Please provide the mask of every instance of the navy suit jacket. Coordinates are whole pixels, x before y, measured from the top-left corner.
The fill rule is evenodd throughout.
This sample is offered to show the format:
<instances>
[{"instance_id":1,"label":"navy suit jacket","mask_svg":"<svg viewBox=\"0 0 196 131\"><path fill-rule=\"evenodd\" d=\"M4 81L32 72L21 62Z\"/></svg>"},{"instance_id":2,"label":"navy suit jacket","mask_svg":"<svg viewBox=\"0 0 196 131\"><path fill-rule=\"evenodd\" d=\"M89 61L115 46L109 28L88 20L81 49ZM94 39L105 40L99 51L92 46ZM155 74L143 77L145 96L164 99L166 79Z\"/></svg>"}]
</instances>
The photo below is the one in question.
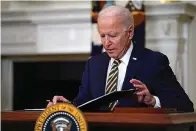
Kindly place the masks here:
<instances>
[{"instance_id":1,"label":"navy suit jacket","mask_svg":"<svg viewBox=\"0 0 196 131\"><path fill-rule=\"evenodd\" d=\"M143 82L148 88L151 94L156 96L159 98L162 108L175 108L179 111L188 112L193 110L193 104L177 80L172 70L169 65L169 61L167 57L163 53L153 51L145 48L139 48L135 45L134 45L125 76L124 82L123 83L122 90L130 89L135 87L129 82L133 77ZM74 100L75 104L78 105L105 94L105 87L106 83L107 71L110 59L106 52L101 54L91 57L87 62L83 75L82 79L82 83L79 89L79 94ZM123 99L118 101L118 107L146 107L148 106L142 103L138 103L136 99Z\"/></svg>"}]
</instances>

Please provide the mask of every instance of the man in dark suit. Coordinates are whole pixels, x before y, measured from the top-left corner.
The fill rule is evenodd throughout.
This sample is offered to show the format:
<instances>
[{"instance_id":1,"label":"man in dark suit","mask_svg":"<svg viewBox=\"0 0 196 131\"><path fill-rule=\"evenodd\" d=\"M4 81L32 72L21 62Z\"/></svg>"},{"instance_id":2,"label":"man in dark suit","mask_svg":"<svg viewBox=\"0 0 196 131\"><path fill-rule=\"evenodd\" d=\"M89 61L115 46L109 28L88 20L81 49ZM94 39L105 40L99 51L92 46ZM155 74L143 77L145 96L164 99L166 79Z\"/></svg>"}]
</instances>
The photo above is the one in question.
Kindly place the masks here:
<instances>
[{"instance_id":1,"label":"man in dark suit","mask_svg":"<svg viewBox=\"0 0 196 131\"><path fill-rule=\"evenodd\" d=\"M137 100L129 99L124 99L114 102L110 108L119 107L151 107L160 108L158 107L167 108L175 108L179 111L187 111L185 112L193 111L193 105L185 92L177 80L171 68L170 69L168 58L163 53L157 52L144 48L138 48L136 42L135 44L131 42L134 32L133 17L128 9L122 7L116 6L110 6L100 11L98 18L98 29L105 52L99 55L91 57L88 61L82 78L82 84L79 89L79 93L73 102L77 105L79 105L90 100L110 92L115 91L131 89L135 88L137 91ZM62 96L54 96L53 101L49 102L48 106L55 104L58 100L68 102L69 101Z\"/></svg>"}]
</instances>

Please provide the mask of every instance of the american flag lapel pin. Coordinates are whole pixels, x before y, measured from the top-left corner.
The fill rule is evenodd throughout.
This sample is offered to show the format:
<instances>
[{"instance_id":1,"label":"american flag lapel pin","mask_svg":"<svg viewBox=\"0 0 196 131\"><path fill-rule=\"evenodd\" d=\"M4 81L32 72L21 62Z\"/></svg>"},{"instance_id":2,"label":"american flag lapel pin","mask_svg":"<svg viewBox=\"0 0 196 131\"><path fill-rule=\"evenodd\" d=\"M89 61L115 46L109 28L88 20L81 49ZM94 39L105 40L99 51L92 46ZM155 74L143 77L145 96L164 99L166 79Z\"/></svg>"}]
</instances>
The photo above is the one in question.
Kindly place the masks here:
<instances>
[{"instance_id":1,"label":"american flag lapel pin","mask_svg":"<svg viewBox=\"0 0 196 131\"><path fill-rule=\"evenodd\" d=\"M137 60L137 58L135 57L131 58L134 60Z\"/></svg>"}]
</instances>

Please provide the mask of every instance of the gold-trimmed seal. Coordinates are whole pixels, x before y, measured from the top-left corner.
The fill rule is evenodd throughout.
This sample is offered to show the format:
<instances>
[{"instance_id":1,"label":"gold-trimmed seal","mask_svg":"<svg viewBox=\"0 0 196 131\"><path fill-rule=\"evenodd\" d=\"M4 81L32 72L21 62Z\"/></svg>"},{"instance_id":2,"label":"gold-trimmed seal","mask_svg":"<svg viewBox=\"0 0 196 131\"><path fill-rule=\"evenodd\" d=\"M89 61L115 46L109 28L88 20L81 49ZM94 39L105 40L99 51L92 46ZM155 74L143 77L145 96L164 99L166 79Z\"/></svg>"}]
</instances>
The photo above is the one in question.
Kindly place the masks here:
<instances>
[{"instance_id":1,"label":"gold-trimmed seal","mask_svg":"<svg viewBox=\"0 0 196 131\"><path fill-rule=\"evenodd\" d=\"M60 129L60 130L64 131L87 131L87 123L81 111L73 105L68 103L57 103L47 108L41 113L36 122L35 126L34 131L56 131Z\"/></svg>"}]
</instances>

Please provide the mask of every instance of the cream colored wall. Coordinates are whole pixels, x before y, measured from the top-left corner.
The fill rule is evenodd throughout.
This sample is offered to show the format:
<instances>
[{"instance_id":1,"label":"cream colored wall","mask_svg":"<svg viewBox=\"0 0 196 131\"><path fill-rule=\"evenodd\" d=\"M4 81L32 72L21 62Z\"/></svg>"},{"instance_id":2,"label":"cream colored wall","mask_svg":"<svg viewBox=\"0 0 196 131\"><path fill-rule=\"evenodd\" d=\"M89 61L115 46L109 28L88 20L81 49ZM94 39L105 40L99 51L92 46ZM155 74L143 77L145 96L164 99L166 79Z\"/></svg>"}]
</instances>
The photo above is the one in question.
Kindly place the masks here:
<instances>
[{"instance_id":1,"label":"cream colored wall","mask_svg":"<svg viewBox=\"0 0 196 131\"><path fill-rule=\"evenodd\" d=\"M12 89L13 85L13 70L12 61L10 60L1 60L1 110L11 110L13 106L12 104L13 102L13 87Z\"/></svg>"},{"instance_id":2,"label":"cream colored wall","mask_svg":"<svg viewBox=\"0 0 196 131\"><path fill-rule=\"evenodd\" d=\"M189 30L189 35L188 52L188 66L189 64L188 69L189 74L188 77L188 93L191 99L194 103L195 110L196 108L196 14L194 20L190 23Z\"/></svg>"}]
</instances>

